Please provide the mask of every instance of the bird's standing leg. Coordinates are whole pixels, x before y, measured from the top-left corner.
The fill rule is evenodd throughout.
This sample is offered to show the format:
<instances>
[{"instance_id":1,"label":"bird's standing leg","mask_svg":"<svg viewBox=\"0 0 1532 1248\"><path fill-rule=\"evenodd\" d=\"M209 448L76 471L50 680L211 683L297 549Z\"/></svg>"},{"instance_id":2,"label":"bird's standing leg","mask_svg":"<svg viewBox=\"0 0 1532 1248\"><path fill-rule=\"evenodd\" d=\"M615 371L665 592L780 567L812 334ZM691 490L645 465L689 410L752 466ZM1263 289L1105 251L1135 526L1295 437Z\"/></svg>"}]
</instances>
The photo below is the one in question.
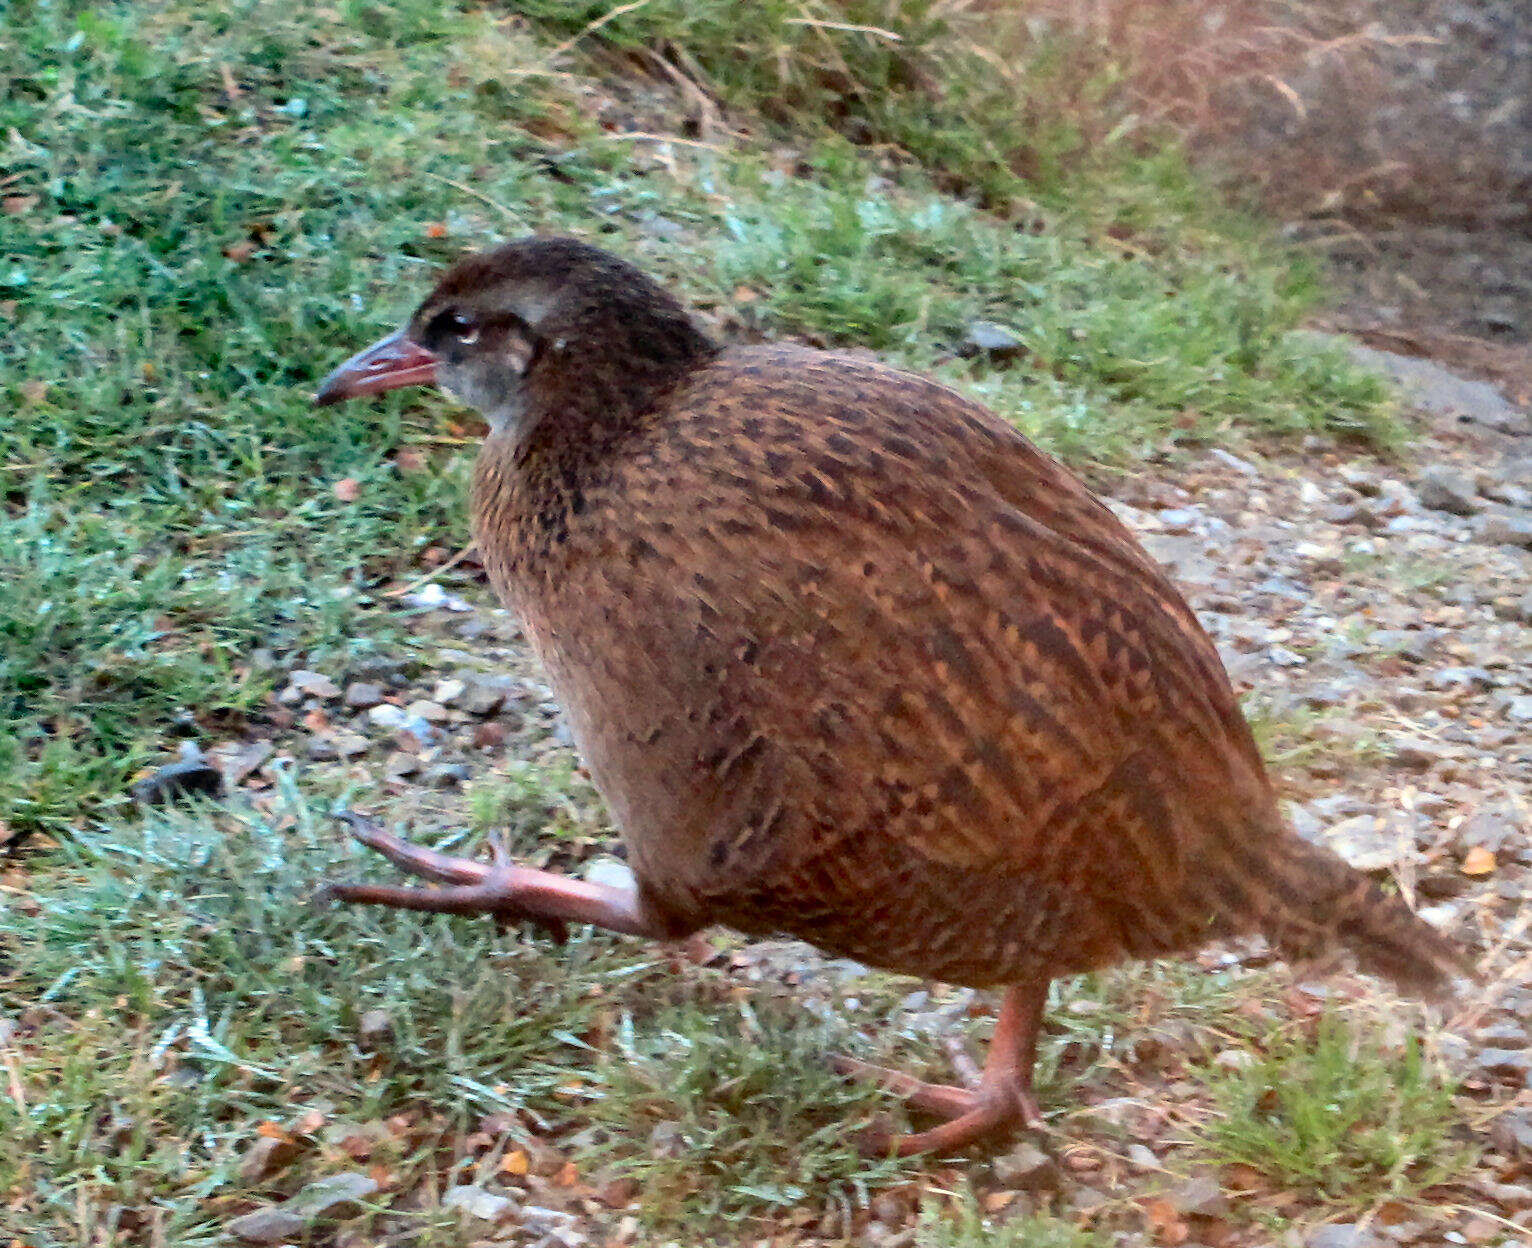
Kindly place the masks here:
<instances>
[{"instance_id":1,"label":"bird's standing leg","mask_svg":"<svg viewBox=\"0 0 1532 1248\"><path fill-rule=\"evenodd\" d=\"M494 844L491 864L445 855L411 843L389 833L373 821L349 811L340 816L356 838L408 873L445 885L437 888L379 885L351 882L327 882L321 894L341 901L451 914L490 914L508 920L527 919L560 931L566 923L587 923L625 934L672 941L688 935L645 906L636 890L583 881L510 863L502 845Z\"/></svg>"},{"instance_id":2,"label":"bird's standing leg","mask_svg":"<svg viewBox=\"0 0 1532 1248\"><path fill-rule=\"evenodd\" d=\"M950 1119L925 1132L902 1134L876 1129L864 1136L864 1150L879 1156L954 1151L1012 1122L1035 1128L1043 1122L1032 1091L1032 1073L1036 1055L1037 1039L1046 1004L1048 982L1038 984L1011 986L1004 995L989 1053L976 1087L967 1088L927 1083L905 1074L843 1057L834 1059L835 1069L846 1075L872 1078L917 1109Z\"/></svg>"}]
</instances>

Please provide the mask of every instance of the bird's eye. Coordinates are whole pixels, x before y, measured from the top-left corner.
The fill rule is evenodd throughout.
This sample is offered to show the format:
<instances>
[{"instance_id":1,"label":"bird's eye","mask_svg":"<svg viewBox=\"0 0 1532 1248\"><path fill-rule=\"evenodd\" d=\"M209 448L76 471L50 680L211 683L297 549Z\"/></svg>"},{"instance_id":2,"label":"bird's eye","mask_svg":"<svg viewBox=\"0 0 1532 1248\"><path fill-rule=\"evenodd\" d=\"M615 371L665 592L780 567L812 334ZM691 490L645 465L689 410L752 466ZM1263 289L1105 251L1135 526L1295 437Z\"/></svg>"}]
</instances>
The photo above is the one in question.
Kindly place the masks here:
<instances>
[{"instance_id":1,"label":"bird's eye","mask_svg":"<svg viewBox=\"0 0 1532 1248\"><path fill-rule=\"evenodd\" d=\"M479 327L475 321L463 313L455 310L448 310L439 314L432 323L432 327L440 336L449 336L466 345L476 342L479 336Z\"/></svg>"}]
</instances>

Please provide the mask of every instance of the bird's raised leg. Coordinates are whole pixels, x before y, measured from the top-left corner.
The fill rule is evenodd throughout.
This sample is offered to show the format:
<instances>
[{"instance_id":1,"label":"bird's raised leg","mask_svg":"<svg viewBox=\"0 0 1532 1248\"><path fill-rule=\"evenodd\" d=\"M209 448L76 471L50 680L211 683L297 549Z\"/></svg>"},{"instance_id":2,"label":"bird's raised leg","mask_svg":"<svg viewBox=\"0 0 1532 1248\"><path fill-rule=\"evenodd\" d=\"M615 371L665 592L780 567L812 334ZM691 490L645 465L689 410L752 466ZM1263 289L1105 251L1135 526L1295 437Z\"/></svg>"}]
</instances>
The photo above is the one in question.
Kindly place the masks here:
<instances>
[{"instance_id":1,"label":"bird's raised leg","mask_svg":"<svg viewBox=\"0 0 1532 1248\"><path fill-rule=\"evenodd\" d=\"M876 1128L863 1135L863 1150L878 1156L954 1151L1007 1125L1042 1126L1042 1118L1031 1089L1038 1034L1046 1005L1047 980L1038 985L1014 986L1005 992L987 1060L976 1086L969 1088L928 1083L905 1074L844 1057L833 1059L836 1070L852 1077L871 1078L906 1101L911 1108L950 1119L935 1128L919 1133L900 1134Z\"/></svg>"},{"instance_id":2,"label":"bird's raised leg","mask_svg":"<svg viewBox=\"0 0 1532 1248\"><path fill-rule=\"evenodd\" d=\"M449 914L489 914L508 920L526 919L552 927L557 932L565 923L587 923L628 935L674 940L691 934L648 907L636 890L578 880L545 871L513 865L500 844L494 844L491 863L445 855L401 839L365 817L347 811L340 816L357 840L378 852L406 872L444 885L432 888L334 881L324 884L321 895L343 901Z\"/></svg>"}]
</instances>

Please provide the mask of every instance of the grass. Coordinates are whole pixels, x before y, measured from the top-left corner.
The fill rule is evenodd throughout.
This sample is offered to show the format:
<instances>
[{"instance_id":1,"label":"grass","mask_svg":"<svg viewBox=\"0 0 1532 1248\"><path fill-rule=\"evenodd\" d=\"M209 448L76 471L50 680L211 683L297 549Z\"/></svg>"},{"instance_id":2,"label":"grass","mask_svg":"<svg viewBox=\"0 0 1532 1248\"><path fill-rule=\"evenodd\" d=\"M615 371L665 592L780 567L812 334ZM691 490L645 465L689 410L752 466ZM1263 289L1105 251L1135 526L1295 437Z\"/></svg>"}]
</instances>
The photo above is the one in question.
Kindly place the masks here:
<instances>
[{"instance_id":1,"label":"grass","mask_svg":"<svg viewBox=\"0 0 1532 1248\"><path fill-rule=\"evenodd\" d=\"M887 1098L828 1078L818 1058L837 1047L941 1076L945 1060L902 1020L909 985L874 977L844 991L672 969L636 946L582 935L561 951L465 922L310 907L311 881L353 859L317 817L347 781L314 773L252 803L147 817L128 809L124 784L183 735L207 741L271 734L274 674L424 647L385 588L418 575L466 540L462 501L475 424L443 399L414 393L315 413L307 396L336 360L398 322L452 256L528 228L574 231L635 258L682 291L722 334L870 348L975 393L1052 449L1077 461L1123 460L1163 446L1306 432L1386 441L1397 435L1381 385L1294 329L1317 294L1312 272L1217 203L1175 150L1110 138L1107 74L1078 73L1062 45L1030 45L998 69L980 13L930 2L601 5L340 3L31 0L0 19L0 126L9 137L0 201L0 576L0 839L35 831L46 848L0 890L0 997L23 1099L0 1095L0 1226L35 1248L81 1241L103 1224L158 1244L220 1243L227 1218L345 1169L375 1173L383 1190L357 1226L449 1244L465 1235L427 1196L551 1139L590 1187L631 1179L643 1234L741 1237L815 1225L886 1187L919 1185L920 1244L1093 1243L1066 1214L991 1218L977 1202L984 1173L862 1161L847 1139ZM563 864L605 843L601 809L566 755L490 775L428 820L512 827L519 848ZM1043 1055L1047 1089L1116 1068L1146 983L1200 1026L1214 1027L1230 1001L1221 977L1161 970L1071 988L1092 1004ZM1004 323L1025 348L1008 364L957 354L973 319ZM239 1162L259 1139L280 1136L297 1152L285 1169L242 1177ZM384 1052L364 1049L357 1028L371 1009L388 1011L395 1035Z\"/></svg>"},{"instance_id":2,"label":"grass","mask_svg":"<svg viewBox=\"0 0 1532 1248\"><path fill-rule=\"evenodd\" d=\"M1414 1039L1404 1042L1397 1053L1379 1052L1376 1036L1360 1037L1335 1016L1322 1021L1314 1038L1289 1036L1276 1042L1255 1066L1213 1081L1219 1112L1207 1133L1212 1149L1222 1159L1254 1168L1274 1185L1316 1191L1332 1200L1364 1208L1392 1196L1411 1196L1458 1173L1465 1150L1448 1144L1454 1119L1451 1086L1429 1067Z\"/></svg>"}]
</instances>

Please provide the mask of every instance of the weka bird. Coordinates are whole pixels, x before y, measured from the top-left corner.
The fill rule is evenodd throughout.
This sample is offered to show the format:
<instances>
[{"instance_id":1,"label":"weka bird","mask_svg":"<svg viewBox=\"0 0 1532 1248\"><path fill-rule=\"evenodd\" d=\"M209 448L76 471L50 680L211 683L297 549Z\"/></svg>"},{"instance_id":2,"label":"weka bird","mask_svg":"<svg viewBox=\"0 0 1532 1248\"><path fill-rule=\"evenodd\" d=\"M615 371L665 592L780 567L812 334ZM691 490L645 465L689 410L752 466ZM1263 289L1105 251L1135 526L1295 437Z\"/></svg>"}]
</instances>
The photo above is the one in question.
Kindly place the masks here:
<instances>
[{"instance_id":1,"label":"weka bird","mask_svg":"<svg viewBox=\"0 0 1532 1248\"><path fill-rule=\"evenodd\" d=\"M721 348L671 295L627 262L576 240L533 237L460 261L401 329L342 365L321 386L318 404L411 384L437 384L479 409L491 426L476 465L472 506L478 547L496 592L520 615L627 847L636 885L628 891L510 865L443 857L355 819L360 839L439 889L337 883L338 898L424 910L591 923L634 935L675 939L712 924L795 937L874 966L971 986L1007 985L985 1073L972 1088L939 1086L843 1059L840 1069L873 1076L946 1123L877 1143L902 1154L957 1147L1002 1125L1036 1120L1030 1070L1050 979L1120 961L1190 951L1212 939L1261 932L1291 959L1348 946L1363 967L1423 996L1443 990L1459 964L1449 941L1337 857L1289 831L1213 645L1162 570L1082 483L990 411L937 382L854 357L783 345Z\"/></svg>"}]
</instances>

